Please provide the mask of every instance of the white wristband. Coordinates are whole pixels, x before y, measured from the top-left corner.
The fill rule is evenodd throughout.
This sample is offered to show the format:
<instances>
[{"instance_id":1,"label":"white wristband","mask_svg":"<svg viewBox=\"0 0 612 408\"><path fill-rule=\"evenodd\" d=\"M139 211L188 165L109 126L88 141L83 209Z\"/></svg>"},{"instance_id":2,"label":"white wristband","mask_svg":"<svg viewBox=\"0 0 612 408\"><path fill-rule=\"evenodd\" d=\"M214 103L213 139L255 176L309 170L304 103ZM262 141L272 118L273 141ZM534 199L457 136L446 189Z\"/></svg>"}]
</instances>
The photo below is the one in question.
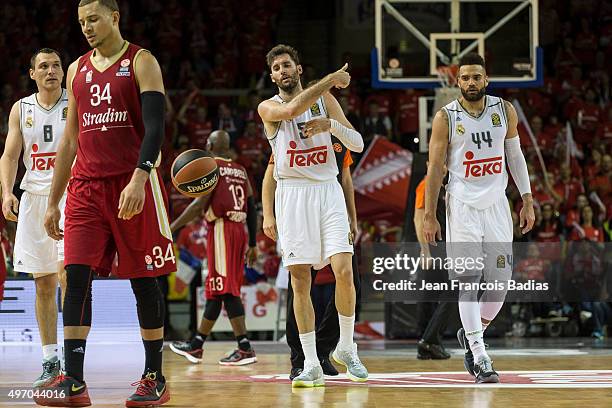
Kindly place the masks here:
<instances>
[{"instance_id":1,"label":"white wristband","mask_svg":"<svg viewBox=\"0 0 612 408\"><path fill-rule=\"evenodd\" d=\"M510 138L506 138L504 144L507 163L513 178L521 196L527 193L531 193L531 189L527 165L523 154L521 150L519 137L517 136Z\"/></svg>"},{"instance_id":2,"label":"white wristband","mask_svg":"<svg viewBox=\"0 0 612 408\"><path fill-rule=\"evenodd\" d=\"M331 126L330 127L330 133L336 137L345 145L348 150L359 153L363 151L364 145L363 139L360 133L353 129L347 127L343 125L334 119L330 119Z\"/></svg>"}]
</instances>

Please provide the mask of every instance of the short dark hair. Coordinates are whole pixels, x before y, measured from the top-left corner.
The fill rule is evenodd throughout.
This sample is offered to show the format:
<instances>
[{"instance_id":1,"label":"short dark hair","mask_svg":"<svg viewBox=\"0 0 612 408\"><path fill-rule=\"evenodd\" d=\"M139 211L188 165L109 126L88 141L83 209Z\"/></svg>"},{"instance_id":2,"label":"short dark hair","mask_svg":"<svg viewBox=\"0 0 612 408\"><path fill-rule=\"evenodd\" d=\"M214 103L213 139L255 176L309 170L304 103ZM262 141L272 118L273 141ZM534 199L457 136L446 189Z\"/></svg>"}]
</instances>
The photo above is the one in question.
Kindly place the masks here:
<instances>
[{"instance_id":1,"label":"short dark hair","mask_svg":"<svg viewBox=\"0 0 612 408\"><path fill-rule=\"evenodd\" d=\"M460 59L459 64L458 63L459 68L464 65L479 65L483 67L486 70L485 62L484 58L477 53L473 52L470 52L465 55Z\"/></svg>"},{"instance_id":2,"label":"short dark hair","mask_svg":"<svg viewBox=\"0 0 612 408\"><path fill-rule=\"evenodd\" d=\"M80 0L78 7L86 6L87 5L97 1L100 5L105 7L111 10L112 11L119 11L119 7L117 1L115 0Z\"/></svg>"},{"instance_id":3,"label":"short dark hair","mask_svg":"<svg viewBox=\"0 0 612 408\"><path fill-rule=\"evenodd\" d=\"M296 49L288 45L283 44L279 44L274 47L267 53L266 58L267 64L270 69L273 63L274 59L283 54L288 54L293 61L294 61L296 65L300 65L298 53Z\"/></svg>"},{"instance_id":4,"label":"short dark hair","mask_svg":"<svg viewBox=\"0 0 612 408\"><path fill-rule=\"evenodd\" d=\"M35 65L36 59L39 54L50 54L55 53L59 58L61 63L61 54L57 51L53 49L49 48L41 48L33 54L30 60L30 67L35 70Z\"/></svg>"}]
</instances>

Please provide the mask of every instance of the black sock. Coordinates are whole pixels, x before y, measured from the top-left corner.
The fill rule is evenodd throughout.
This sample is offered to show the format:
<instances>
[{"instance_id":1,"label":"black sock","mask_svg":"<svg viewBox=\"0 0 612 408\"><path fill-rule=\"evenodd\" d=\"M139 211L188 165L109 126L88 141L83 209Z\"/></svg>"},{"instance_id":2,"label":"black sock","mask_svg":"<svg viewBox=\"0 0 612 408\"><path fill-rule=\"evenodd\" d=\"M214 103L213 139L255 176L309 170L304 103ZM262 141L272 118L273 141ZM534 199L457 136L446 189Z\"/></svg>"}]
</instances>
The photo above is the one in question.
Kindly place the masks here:
<instances>
[{"instance_id":1,"label":"black sock","mask_svg":"<svg viewBox=\"0 0 612 408\"><path fill-rule=\"evenodd\" d=\"M195 336L192 338L190 342L192 349L201 349L208 335L197 332Z\"/></svg>"},{"instance_id":2,"label":"black sock","mask_svg":"<svg viewBox=\"0 0 612 408\"><path fill-rule=\"evenodd\" d=\"M71 377L83 383L83 371L86 343L86 339L64 339L65 367L66 375Z\"/></svg>"},{"instance_id":3,"label":"black sock","mask_svg":"<svg viewBox=\"0 0 612 408\"><path fill-rule=\"evenodd\" d=\"M145 351L145 374L148 372L156 372L158 380L162 378L162 371L163 339L148 341L150 340L143 340Z\"/></svg>"},{"instance_id":4,"label":"black sock","mask_svg":"<svg viewBox=\"0 0 612 408\"><path fill-rule=\"evenodd\" d=\"M238 346L241 351L246 351L244 352L251 350L251 346L249 341L246 335L240 335L236 337L237 343L238 341Z\"/></svg>"}]
</instances>

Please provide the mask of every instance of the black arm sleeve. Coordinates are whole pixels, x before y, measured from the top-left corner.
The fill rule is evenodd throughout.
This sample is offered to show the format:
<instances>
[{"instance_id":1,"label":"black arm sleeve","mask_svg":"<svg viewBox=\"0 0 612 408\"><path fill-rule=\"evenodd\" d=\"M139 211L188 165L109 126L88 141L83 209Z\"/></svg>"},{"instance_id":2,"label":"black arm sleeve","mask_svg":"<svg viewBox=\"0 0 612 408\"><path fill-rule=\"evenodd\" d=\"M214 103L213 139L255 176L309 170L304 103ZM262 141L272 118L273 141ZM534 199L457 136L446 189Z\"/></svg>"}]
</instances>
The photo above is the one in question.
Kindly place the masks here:
<instances>
[{"instance_id":1,"label":"black arm sleeve","mask_svg":"<svg viewBox=\"0 0 612 408\"><path fill-rule=\"evenodd\" d=\"M248 236L249 244L248 242L249 247L256 247L257 220L257 215L255 207L255 204L253 196L247 197L247 220Z\"/></svg>"},{"instance_id":2,"label":"black arm sleeve","mask_svg":"<svg viewBox=\"0 0 612 408\"><path fill-rule=\"evenodd\" d=\"M141 94L141 99L142 115L145 131L145 133L141 147L137 167L148 172L152 170L159 155L164 136L165 98L163 93L155 91L146 91Z\"/></svg>"}]
</instances>

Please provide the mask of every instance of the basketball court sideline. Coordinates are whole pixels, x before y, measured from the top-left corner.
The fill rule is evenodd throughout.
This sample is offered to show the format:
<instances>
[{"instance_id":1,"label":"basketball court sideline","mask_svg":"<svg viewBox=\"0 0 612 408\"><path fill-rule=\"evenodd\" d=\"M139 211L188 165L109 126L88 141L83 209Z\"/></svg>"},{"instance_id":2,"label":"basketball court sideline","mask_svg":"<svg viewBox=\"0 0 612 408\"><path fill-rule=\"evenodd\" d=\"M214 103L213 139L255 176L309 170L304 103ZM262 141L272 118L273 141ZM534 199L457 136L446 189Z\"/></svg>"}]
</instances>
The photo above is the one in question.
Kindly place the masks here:
<instances>
[{"instance_id":1,"label":"basketball court sideline","mask_svg":"<svg viewBox=\"0 0 612 408\"><path fill-rule=\"evenodd\" d=\"M512 340L494 339L491 355L501 375L501 384L477 385L464 369L461 349L451 348L452 359L444 361L417 361L414 341L373 341L360 343L360 352L371 373L368 383L352 383L342 373L336 377L326 377L326 388L292 389L288 376L290 367L287 345L275 342L255 342L259 363L241 367L225 367L218 364L219 357L233 348L234 342L207 342L203 364L193 365L174 353L164 353L164 375L168 378L171 395L170 407L207 407L221 405L236 407L432 407L568 407L608 407L612 405L612 341L601 342L569 339L526 339ZM141 355L142 345L137 342L107 343L90 345L85 365L88 386L94 407L122 407L131 389L130 384L139 373L143 362L133 357ZM39 370L38 346L19 343L5 344L0 347L0 407L36 407L32 400L8 398L9 390L28 389Z\"/></svg>"}]
</instances>

